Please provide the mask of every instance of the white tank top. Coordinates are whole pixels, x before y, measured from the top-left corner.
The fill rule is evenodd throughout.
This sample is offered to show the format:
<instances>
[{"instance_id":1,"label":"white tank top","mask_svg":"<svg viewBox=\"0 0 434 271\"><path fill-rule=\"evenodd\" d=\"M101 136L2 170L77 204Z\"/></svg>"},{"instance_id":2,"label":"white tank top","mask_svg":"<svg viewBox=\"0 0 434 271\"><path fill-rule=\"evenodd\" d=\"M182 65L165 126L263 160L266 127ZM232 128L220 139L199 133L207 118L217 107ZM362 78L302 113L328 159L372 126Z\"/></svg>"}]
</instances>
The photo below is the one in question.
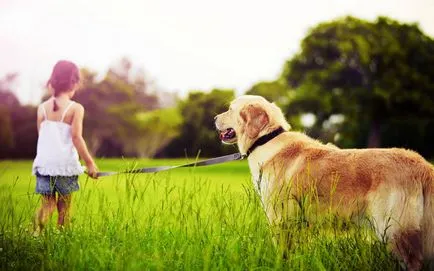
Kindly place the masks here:
<instances>
[{"instance_id":1,"label":"white tank top","mask_svg":"<svg viewBox=\"0 0 434 271\"><path fill-rule=\"evenodd\" d=\"M42 106L44 118L40 125L39 135L37 145L37 154L33 164L32 170L33 174L39 173L40 175L49 176L73 176L82 174L84 172L84 168L80 163L78 154L72 140L71 129L71 125L63 122L66 114L69 109L74 102L72 100L64 111L60 121L49 120L44 106Z\"/></svg>"}]
</instances>

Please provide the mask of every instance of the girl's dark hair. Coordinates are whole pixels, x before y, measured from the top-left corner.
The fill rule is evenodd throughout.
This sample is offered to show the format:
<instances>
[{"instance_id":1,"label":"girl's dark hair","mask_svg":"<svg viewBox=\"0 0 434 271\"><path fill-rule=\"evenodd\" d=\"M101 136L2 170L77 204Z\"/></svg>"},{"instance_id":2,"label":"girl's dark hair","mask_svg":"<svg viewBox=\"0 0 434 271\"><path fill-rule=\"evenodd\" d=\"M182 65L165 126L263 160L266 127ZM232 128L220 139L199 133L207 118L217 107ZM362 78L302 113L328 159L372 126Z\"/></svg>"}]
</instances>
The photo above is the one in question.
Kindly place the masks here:
<instances>
[{"instance_id":1,"label":"girl's dark hair","mask_svg":"<svg viewBox=\"0 0 434 271\"><path fill-rule=\"evenodd\" d=\"M56 63L54 67L50 78L47 83L47 85L51 86L54 92L54 97L56 97L60 94L68 91L72 89L76 83L80 82L80 73L78 68L74 63L65 60L61 60ZM53 111L57 111L59 109L57 104L54 99L53 107Z\"/></svg>"}]
</instances>

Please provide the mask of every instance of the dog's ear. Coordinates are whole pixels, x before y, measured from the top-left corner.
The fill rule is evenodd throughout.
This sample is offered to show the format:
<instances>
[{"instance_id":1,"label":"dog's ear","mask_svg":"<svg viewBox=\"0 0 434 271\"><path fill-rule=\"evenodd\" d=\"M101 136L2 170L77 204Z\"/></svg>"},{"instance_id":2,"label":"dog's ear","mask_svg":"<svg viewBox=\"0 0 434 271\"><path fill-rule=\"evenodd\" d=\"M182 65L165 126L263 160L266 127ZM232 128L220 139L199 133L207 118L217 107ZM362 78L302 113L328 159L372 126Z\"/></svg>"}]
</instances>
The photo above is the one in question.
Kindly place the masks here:
<instances>
[{"instance_id":1,"label":"dog's ear","mask_svg":"<svg viewBox=\"0 0 434 271\"><path fill-rule=\"evenodd\" d=\"M258 105L249 105L245 107L240 111L240 114L245 123L245 131L247 134L249 138L256 138L261 130L269 123L269 118L267 114L264 109L263 109Z\"/></svg>"}]
</instances>

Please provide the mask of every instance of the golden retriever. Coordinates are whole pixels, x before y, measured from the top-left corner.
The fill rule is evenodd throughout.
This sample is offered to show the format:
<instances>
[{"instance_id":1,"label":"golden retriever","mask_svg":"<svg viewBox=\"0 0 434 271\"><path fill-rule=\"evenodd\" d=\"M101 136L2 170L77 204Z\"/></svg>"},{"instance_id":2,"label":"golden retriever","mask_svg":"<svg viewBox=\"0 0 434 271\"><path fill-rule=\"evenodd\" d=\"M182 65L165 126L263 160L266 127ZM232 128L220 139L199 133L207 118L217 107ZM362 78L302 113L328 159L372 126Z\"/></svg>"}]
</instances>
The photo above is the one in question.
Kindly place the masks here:
<instances>
[{"instance_id":1,"label":"golden retriever","mask_svg":"<svg viewBox=\"0 0 434 271\"><path fill-rule=\"evenodd\" d=\"M415 152L398 148L380 149L340 149L332 144L323 144L302 133L290 131L290 127L280 109L274 104L259 96L245 95L234 100L230 105L229 110L215 117L215 124L220 133L221 140L228 144L237 144L240 152L248 156L248 162L254 184L261 198L267 217L272 225L278 225L285 217L284 213L295 211L295 202L289 198L296 198L313 186L319 205L332 207L338 215L347 216L354 214L362 214L371 217L378 236L388 240L394 253L406 264L409 270L419 270L422 266L423 260L434 259L434 207L433 203L434 167ZM284 189L290 182L292 187L289 191ZM278 201L282 208L275 208Z\"/></svg>"}]
</instances>

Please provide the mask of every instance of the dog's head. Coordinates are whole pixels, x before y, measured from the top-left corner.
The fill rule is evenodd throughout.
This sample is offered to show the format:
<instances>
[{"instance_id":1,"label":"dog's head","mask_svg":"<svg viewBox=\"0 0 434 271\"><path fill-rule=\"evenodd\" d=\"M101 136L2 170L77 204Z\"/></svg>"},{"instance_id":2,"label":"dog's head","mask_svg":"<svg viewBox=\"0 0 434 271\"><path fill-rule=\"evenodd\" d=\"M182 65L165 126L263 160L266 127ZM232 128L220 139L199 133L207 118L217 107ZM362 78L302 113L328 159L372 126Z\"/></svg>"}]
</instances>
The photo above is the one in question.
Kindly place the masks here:
<instances>
[{"instance_id":1,"label":"dog's head","mask_svg":"<svg viewBox=\"0 0 434 271\"><path fill-rule=\"evenodd\" d=\"M220 133L220 138L224 144L232 144L237 143L240 152L245 153L252 144L260 137L269 133L280 127L286 130L291 128L285 119L281 110L273 103L268 102L266 99L260 96L249 95L245 95L239 97L230 103L229 110L216 116L215 119L215 124Z\"/></svg>"}]
</instances>

